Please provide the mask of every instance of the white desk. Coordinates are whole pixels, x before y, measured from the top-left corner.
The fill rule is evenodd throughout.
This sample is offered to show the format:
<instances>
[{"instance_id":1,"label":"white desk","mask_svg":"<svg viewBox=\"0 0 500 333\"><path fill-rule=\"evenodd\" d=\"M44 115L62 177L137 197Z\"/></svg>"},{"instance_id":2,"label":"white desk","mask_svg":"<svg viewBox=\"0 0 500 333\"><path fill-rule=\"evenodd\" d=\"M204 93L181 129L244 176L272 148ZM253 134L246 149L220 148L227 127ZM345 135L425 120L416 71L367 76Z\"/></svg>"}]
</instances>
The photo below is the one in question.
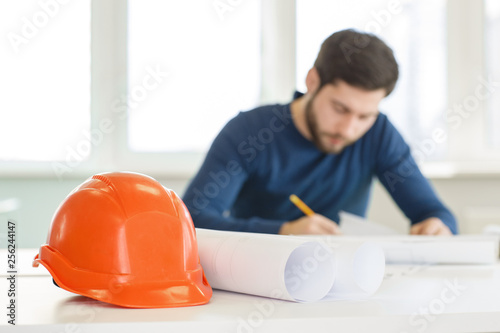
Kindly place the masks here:
<instances>
[{"instance_id":1,"label":"white desk","mask_svg":"<svg viewBox=\"0 0 500 333\"><path fill-rule=\"evenodd\" d=\"M22 328L22 332L139 332L157 331L168 332L314 332L480 332L500 332L500 263L489 266L388 266L383 284L377 293L368 300L325 302L302 304L215 290L209 304L195 307L154 309L129 309L121 308L70 293L54 286L50 277L44 269L30 269L29 264L37 250L24 250L17 253L21 260L17 280L17 292L16 327L7 324L6 307L0 317L0 332L14 332ZM0 254L0 303L6 305L8 283L4 266L6 259L5 249Z\"/></svg>"}]
</instances>

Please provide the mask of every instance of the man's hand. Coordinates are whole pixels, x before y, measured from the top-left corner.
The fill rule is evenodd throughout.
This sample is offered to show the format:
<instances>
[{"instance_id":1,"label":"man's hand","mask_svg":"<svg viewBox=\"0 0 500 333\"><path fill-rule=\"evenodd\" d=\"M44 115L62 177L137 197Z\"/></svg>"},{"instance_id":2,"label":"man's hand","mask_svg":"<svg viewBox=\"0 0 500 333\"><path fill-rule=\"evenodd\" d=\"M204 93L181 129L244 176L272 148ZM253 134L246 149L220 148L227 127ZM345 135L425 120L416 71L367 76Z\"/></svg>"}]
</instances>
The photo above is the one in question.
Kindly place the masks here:
<instances>
[{"instance_id":1,"label":"man's hand","mask_svg":"<svg viewBox=\"0 0 500 333\"><path fill-rule=\"evenodd\" d=\"M311 216L305 216L296 220L284 223L280 229L279 234L287 235L288 234L298 235L305 234L329 234L340 235L341 233L338 225L333 221L320 214L315 214Z\"/></svg>"},{"instance_id":2,"label":"man's hand","mask_svg":"<svg viewBox=\"0 0 500 333\"><path fill-rule=\"evenodd\" d=\"M452 233L448 227L438 218L433 217L422 221L413 225L410 230L410 234L415 235L452 235Z\"/></svg>"}]
</instances>

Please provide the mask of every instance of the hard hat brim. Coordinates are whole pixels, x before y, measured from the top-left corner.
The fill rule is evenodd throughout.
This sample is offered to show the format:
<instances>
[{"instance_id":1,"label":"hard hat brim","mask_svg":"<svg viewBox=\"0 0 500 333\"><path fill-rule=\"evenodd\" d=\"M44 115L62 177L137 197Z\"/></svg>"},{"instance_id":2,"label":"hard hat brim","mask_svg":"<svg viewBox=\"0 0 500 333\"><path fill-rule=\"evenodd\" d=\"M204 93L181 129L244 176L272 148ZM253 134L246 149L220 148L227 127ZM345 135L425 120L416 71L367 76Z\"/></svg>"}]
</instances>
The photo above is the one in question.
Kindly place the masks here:
<instances>
[{"instance_id":1,"label":"hard hat brim","mask_svg":"<svg viewBox=\"0 0 500 333\"><path fill-rule=\"evenodd\" d=\"M33 260L33 266L43 265L49 272L59 287L68 291L108 303L124 307L135 308L160 308L190 306L200 305L208 303L212 295L212 290L205 277L200 264L195 270L186 271L186 279L180 280L165 280L141 282L137 282L132 274L108 274L79 269L73 265L60 253L46 244L45 244L40 247L40 251Z\"/></svg>"}]
</instances>

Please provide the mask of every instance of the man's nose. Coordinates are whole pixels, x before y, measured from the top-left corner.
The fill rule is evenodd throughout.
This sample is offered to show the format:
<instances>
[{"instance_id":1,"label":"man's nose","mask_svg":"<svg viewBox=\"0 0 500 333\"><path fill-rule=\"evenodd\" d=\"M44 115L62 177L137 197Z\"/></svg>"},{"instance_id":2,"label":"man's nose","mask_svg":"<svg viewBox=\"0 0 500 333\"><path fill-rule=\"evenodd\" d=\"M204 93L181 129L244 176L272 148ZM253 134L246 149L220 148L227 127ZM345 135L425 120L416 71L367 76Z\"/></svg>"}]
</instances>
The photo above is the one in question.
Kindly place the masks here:
<instances>
[{"instance_id":1,"label":"man's nose","mask_svg":"<svg viewBox=\"0 0 500 333\"><path fill-rule=\"evenodd\" d=\"M343 120L340 125L339 131L343 137L348 138L352 138L355 134L357 129L358 121L356 116L351 114L350 114L343 116Z\"/></svg>"}]
</instances>

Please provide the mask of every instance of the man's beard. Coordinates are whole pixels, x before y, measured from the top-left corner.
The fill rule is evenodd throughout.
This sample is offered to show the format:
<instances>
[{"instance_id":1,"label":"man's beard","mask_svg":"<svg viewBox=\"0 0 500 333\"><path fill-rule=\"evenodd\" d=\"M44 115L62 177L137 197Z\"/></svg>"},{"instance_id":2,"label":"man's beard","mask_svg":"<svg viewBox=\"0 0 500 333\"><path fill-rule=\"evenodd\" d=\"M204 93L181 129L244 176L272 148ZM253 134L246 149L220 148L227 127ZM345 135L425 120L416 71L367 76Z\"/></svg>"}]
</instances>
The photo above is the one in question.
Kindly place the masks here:
<instances>
[{"instance_id":1,"label":"man's beard","mask_svg":"<svg viewBox=\"0 0 500 333\"><path fill-rule=\"evenodd\" d=\"M316 92L307 103L305 107L306 123L307 127L312 138L313 142L320 151L327 154L339 154L347 146L353 143L348 140L339 134L327 134L329 133L320 134L319 127L317 123L317 119L315 118L312 105L315 97L316 97ZM335 147L331 146L326 146L321 140L321 136L327 136L333 139L339 139L344 141L344 145Z\"/></svg>"}]
</instances>

